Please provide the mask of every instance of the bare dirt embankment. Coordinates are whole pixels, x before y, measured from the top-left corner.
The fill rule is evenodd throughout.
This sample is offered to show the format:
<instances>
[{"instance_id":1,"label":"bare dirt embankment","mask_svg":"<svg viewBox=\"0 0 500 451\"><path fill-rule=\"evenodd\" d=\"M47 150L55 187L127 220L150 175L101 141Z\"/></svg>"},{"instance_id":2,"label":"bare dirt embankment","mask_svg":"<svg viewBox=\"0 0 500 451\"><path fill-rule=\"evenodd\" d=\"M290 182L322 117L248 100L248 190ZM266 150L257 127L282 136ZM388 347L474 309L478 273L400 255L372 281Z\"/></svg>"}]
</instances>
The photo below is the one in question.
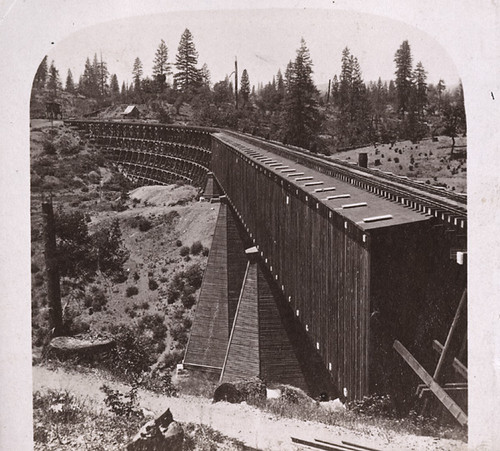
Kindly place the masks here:
<instances>
[{"instance_id":1,"label":"bare dirt embankment","mask_svg":"<svg viewBox=\"0 0 500 451\"><path fill-rule=\"evenodd\" d=\"M142 389L139 392L139 404L156 416L170 408L175 419L183 423L189 422L207 425L227 436L241 441L247 445L262 450L280 451L306 449L291 443L291 436L312 440L317 439L339 443L344 440L386 450L464 450L468 447L461 441L394 433L384 429L365 425L360 421L355 430L334 426L328 426L310 421L280 418L270 413L245 404L231 404L224 402L213 404L210 399L188 396L181 396L176 398L159 395ZM97 411L104 409L104 393L98 389L104 383L116 389L127 391L130 387L107 380L99 372L90 372L85 374L69 372L62 369L52 370L36 365L33 370L33 391L45 391L49 389L68 390L77 397L93 405ZM87 449L84 445L78 446L70 441L68 447L60 447L57 449ZM137 431L129 431L132 436Z\"/></svg>"}]
</instances>

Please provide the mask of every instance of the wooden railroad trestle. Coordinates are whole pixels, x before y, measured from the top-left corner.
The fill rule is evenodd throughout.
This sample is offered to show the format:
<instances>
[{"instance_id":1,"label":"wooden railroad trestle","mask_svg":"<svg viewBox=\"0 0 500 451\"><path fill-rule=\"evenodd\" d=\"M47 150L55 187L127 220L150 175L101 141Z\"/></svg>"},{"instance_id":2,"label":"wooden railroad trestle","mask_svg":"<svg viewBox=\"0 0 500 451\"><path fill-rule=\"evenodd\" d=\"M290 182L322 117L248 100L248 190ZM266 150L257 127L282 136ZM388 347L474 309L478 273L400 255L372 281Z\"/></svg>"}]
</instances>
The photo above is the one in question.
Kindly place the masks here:
<instances>
[{"instance_id":1,"label":"wooden railroad trestle","mask_svg":"<svg viewBox=\"0 0 500 451\"><path fill-rule=\"evenodd\" d=\"M466 273L456 260L457 252L466 253L467 212L465 196L441 190L401 177L318 156L309 152L241 134L213 129L132 122L66 121L69 126L76 128L104 150L128 177L140 184L185 182L207 188L211 196L221 193L226 196L224 221L232 220L238 226L220 225L211 251L185 361L195 367L236 374L238 361L244 353L238 346L245 342L246 332L232 329L238 316L254 323L255 342L260 354L268 352L269 340L293 351L286 365L277 361L270 374L286 373L287 365L295 365L303 372L305 353L298 342L308 342L308 352L318 355L327 380L333 381L342 398L350 400L401 385L392 367L397 366L391 348L395 338L408 343L421 331L425 315L433 311L438 318L428 329L440 331L452 319L457 297L457 281L465 281ZM255 246L259 255L259 266L247 267L228 244L237 229L242 233L247 246ZM278 322L264 326L261 319L277 310L285 331L279 332ZM251 362L261 375L271 367L261 361ZM211 310L209 303L222 297L227 301ZM422 350L419 343L412 351L422 361ZM223 312L215 327L214 311ZM458 359L453 366L465 371ZM390 227L384 227L383 218L389 218ZM322 194L323 186L334 192ZM197 321L206 329L201 331L196 325ZM319 377L312 384L322 385Z\"/></svg>"}]
</instances>

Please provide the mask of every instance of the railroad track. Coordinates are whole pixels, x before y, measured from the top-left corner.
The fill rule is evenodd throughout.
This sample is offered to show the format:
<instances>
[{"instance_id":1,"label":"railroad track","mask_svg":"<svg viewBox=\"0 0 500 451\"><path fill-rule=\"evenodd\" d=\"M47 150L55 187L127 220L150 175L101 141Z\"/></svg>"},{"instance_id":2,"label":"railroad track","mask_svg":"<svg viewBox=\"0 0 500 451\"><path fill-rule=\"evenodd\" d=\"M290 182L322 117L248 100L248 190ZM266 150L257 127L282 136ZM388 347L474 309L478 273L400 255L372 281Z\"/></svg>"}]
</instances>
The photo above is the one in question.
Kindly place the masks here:
<instances>
[{"instance_id":1,"label":"railroad track","mask_svg":"<svg viewBox=\"0 0 500 451\"><path fill-rule=\"evenodd\" d=\"M423 207L425 212L453 225L462 228L466 228L467 212L467 196L421 183L402 176L370 168L362 168L353 163L311 153L307 150L289 146L233 131L222 131L228 135L259 148L293 159L297 162L338 178L342 178L371 191L402 203L412 208Z\"/></svg>"},{"instance_id":2,"label":"railroad track","mask_svg":"<svg viewBox=\"0 0 500 451\"><path fill-rule=\"evenodd\" d=\"M304 149L267 140L247 134L226 130L204 127L167 126L159 124L135 122L114 122L66 120L67 125L86 128L93 125L97 127L96 131L105 132L106 127L130 127L135 130L132 136L123 136L123 138L151 143L155 141L147 130L167 128L173 131L188 130L206 135L219 132L256 147L281 155L318 171L343 180L386 198L427 214L437 217L442 222L447 223L456 229L465 231L467 224L467 196L419 182L406 177L372 168L362 168L351 162L331 158L313 153ZM106 133L95 137L104 138Z\"/></svg>"}]
</instances>

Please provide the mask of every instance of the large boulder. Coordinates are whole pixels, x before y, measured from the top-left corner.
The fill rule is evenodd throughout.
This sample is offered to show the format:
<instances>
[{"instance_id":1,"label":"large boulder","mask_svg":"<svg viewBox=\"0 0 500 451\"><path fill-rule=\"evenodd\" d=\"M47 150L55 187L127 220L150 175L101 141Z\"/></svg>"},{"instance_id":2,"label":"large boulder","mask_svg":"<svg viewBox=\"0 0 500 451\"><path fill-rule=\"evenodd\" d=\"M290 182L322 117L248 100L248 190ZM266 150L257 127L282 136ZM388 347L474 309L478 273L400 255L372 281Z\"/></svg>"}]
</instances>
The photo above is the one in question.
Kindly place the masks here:
<instances>
[{"instance_id":1,"label":"large boulder","mask_svg":"<svg viewBox=\"0 0 500 451\"><path fill-rule=\"evenodd\" d=\"M169 408L161 416L146 423L127 446L127 451L182 451L184 439L184 431L181 425L173 419Z\"/></svg>"},{"instance_id":2,"label":"large boulder","mask_svg":"<svg viewBox=\"0 0 500 451\"><path fill-rule=\"evenodd\" d=\"M263 381L255 377L256 378L245 379L233 381L229 383L224 383L218 386L214 393L213 402L225 401L232 403L239 403L245 401L251 403L257 401L266 399L266 386Z\"/></svg>"},{"instance_id":3,"label":"large boulder","mask_svg":"<svg viewBox=\"0 0 500 451\"><path fill-rule=\"evenodd\" d=\"M243 397L241 392L236 388L234 384L230 383L223 383L217 387L214 393L213 400L214 403L224 401L231 403L239 403L243 401Z\"/></svg>"}]
</instances>

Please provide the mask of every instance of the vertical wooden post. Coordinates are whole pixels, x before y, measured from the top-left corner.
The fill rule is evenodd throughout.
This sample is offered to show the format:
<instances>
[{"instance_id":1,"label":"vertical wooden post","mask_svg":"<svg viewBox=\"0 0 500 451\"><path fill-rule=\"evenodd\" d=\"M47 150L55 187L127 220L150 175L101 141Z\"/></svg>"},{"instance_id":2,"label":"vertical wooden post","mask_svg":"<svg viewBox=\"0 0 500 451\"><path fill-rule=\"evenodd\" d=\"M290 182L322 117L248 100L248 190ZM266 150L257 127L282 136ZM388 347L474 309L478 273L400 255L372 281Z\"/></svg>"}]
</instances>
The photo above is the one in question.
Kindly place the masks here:
<instances>
[{"instance_id":1,"label":"vertical wooden post","mask_svg":"<svg viewBox=\"0 0 500 451\"><path fill-rule=\"evenodd\" d=\"M49 309L49 324L52 332L52 336L58 336L63 335L63 329L60 284L60 278L56 250L56 243L55 224L52 201L42 203L42 212L44 220L45 261L46 267L47 289L47 293Z\"/></svg>"},{"instance_id":2,"label":"vertical wooden post","mask_svg":"<svg viewBox=\"0 0 500 451\"><path fill-rule=\"evenodd\" d=\"M235 57L235 108L238 109L238 68L236 55Z\"/></svg>"}]
</instances>

